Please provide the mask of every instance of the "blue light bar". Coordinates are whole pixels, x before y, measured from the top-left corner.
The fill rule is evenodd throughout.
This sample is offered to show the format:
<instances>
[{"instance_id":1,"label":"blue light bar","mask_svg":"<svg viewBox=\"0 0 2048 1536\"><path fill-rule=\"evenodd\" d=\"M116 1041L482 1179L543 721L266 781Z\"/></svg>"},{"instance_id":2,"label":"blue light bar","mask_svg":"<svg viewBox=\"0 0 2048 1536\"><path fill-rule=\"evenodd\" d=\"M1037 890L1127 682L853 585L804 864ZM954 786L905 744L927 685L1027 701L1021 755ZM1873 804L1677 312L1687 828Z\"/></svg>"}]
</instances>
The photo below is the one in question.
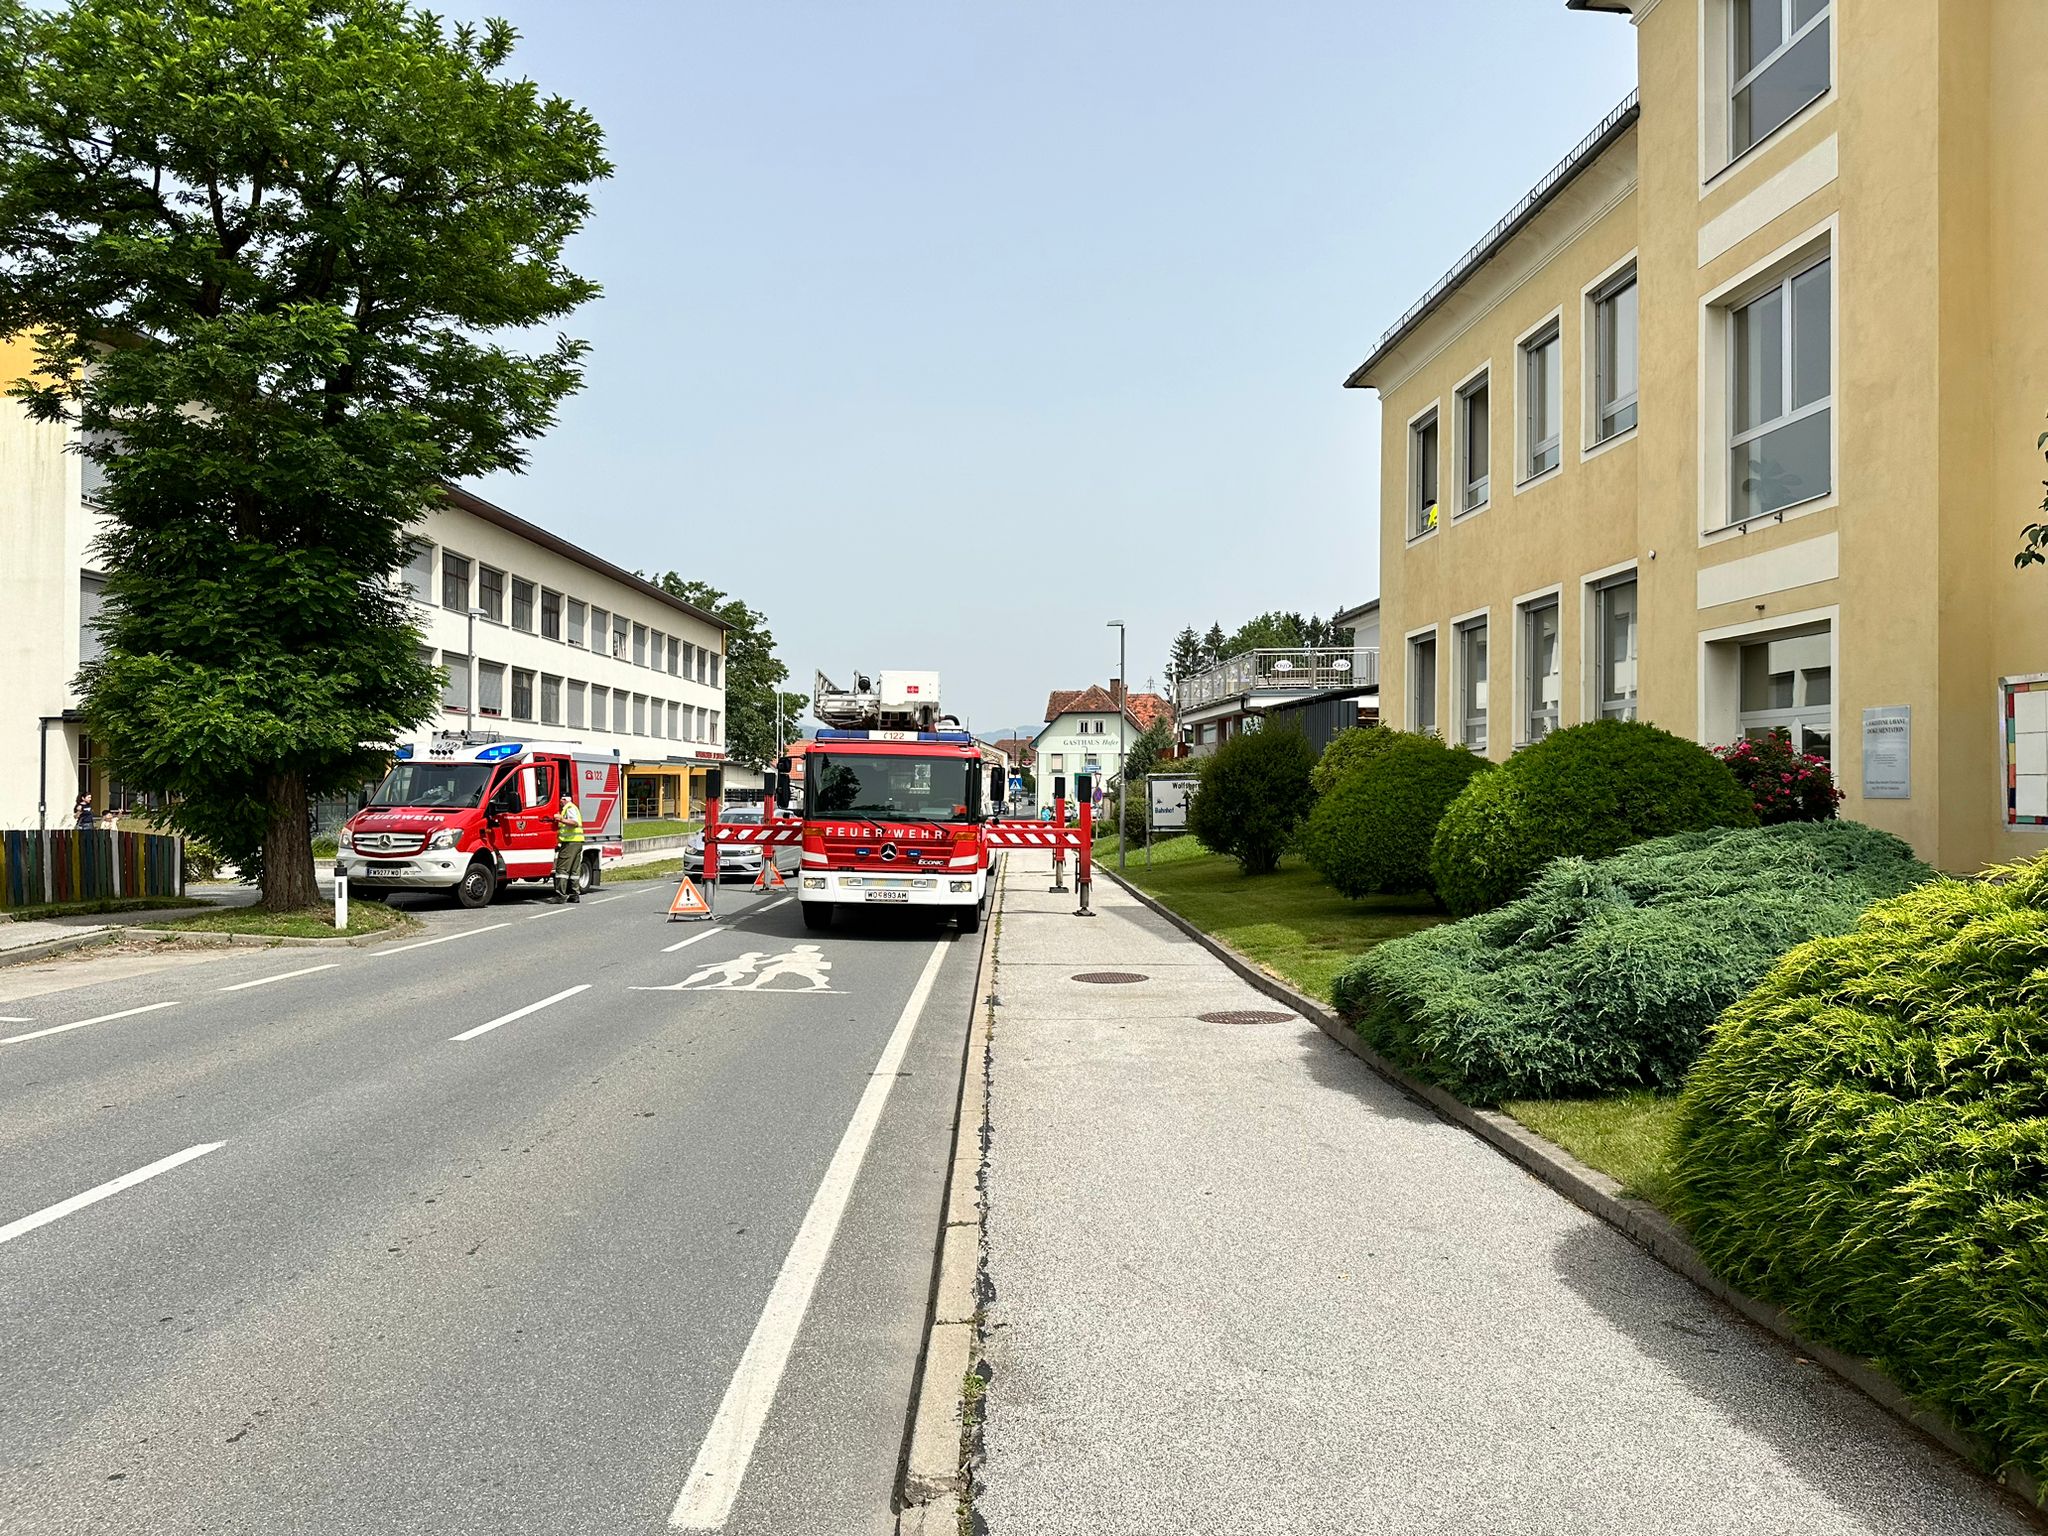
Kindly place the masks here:
<instances>
[{"instance_id":1,"label":"blue light bar","mask_svg":"<svg viewBox=\"0 0 2048 1536\"><path fill-rule=\"evenodd\" d=\"M478 753L477 761L482 762L496 761L519 753L524 750L522 743L508 742L487 747Z\"/></svg>"},{"instance_id":2,"label":"blue light bar","mask_svg":"<svg viewBox=\"0 0 2048 1536\"><path fill-rule=\"evenodd\" d=\"M819 729L813 738L819 742L842 741L890 741L923 743L968 744L974 740L970 732L960 731L918 732L899 732L859 730Z\"/></svg>"}]
</instances>

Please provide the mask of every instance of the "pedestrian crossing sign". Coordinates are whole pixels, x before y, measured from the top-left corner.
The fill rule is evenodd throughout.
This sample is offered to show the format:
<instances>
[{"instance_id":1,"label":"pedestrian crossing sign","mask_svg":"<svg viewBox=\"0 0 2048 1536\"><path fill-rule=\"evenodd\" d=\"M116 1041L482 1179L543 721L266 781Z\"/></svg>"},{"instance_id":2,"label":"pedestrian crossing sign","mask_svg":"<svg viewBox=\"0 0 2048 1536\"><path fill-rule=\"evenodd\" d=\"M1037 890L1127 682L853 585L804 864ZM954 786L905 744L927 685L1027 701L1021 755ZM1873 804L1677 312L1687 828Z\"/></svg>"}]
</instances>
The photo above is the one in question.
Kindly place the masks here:
<instances>
[{"instance_id":1,"label":"pedestrian crossing sign","mask_svg":"<svg viewBox=\"0 0 2048 1536\"><path fill-rule=\"evenodd\" d=\"M683 875L680 880L667 915L667 920L708 920L713 914L703 895L692 880Z\"/></svg>"}]
</instances>

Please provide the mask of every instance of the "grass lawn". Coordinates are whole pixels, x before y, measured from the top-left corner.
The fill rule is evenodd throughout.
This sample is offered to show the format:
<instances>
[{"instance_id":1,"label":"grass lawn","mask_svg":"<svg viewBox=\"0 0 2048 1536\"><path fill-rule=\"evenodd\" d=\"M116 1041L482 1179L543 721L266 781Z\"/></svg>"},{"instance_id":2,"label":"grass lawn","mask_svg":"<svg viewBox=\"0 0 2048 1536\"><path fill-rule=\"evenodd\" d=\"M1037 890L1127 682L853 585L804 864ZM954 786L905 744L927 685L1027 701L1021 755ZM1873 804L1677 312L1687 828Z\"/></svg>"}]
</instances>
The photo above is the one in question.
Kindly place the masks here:
<instances>
[{"instance_id":1,"label":"grass lawn","mask_svg":"<svg viewBox=\"0 0 2048 1536\"><path fill-rule=\"evenodd\" d=\"M683 872L683 860L678 858L662 860L604 870L602 878L604 884L678 878Z\"/></svg>"},{"instance_id":2,"label":"grass lawn","mask_svg":"<svg viewBox=\"0 0 2048 1536\"><path fill-rule=\"evenodd\" d=\"M692 820L638 820L625 823L624 838L626 842L652 837L688 834L701 829L703 822Z\"/></svg>"},{"instance_id":3,"label":"grass lawn","mask_svg":"<svg viewBox=\"0 0 2048 1536\"><path fill-rule=\"evenodd\" d=\"M107 898L8 908L0 916L23 921L62 916L117 913L150 910L187 908L211 904L201 898L161 897L138 897L134 898Z\"/></svg>"},{"instance_id":4,"label":"grass lawn","mask_svg":"<svg viewBox=\"0 0 2048 1536\"><path fill-rule=\"evenodd\" d=\"M1627 1194L1668 1209L1670 1152L1677 1119L1677 1099L1639 1091L1601 1099L1508 1101L1500 1107L1514 1119L1573 1154L1577 1159L1618 1179Z\"/></svg>"},{"instance_id":5,"label":"grass lawn","mask_svg":"<svg viewBox=\"0 0 2048 1536\"><path fill-rule=\"evenodd\" d=\"M1275 875L1245 878L1234 860L1206 852L1191 836L1154 846L1152 867L1146 870L1142 849L1132 849L1125 877L1169 908L1326 1003L1335 977L1359 954L1379 942L1427 927L1443 919L1441 912L1425 898L1371 898L1355 901L1342 897L1296 856L1285 857ZM1093 855L1114 870L1115 838L1097 842Z\"/></svg>"},{"instance_id":6,"label":"grass lawn","mask_svg":"<svg viewBox=\"0 0 2048 1536\"><path fill-rule=\"evenodd\" d=\"M416 918L378 902L353 899L349 904L348 928L337 931L332 922L332 907L325 905L294 913L272 914L253 906L233 907L188 918L145 925L149 928L181 932L249 934L270 937L307 938L349 937L421 926Z\"/></svg>"}]
</instances>

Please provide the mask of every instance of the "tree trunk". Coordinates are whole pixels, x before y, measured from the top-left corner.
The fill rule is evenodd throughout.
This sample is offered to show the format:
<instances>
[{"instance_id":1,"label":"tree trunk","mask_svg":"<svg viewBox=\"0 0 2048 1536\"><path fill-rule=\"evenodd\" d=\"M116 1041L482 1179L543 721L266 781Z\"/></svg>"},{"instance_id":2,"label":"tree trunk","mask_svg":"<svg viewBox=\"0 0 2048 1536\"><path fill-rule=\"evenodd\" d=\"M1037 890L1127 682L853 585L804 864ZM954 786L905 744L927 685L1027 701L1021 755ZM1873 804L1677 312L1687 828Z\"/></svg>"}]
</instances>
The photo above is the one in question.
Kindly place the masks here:
<instances>
[{"instance_id":1,"label":"tree trunk","mask_svg":"<svg viewBox=\"0 0 2048 1536\"><path fill-rule=\"evenodd\" d=\"M268 912L292 912L320 905L321 900L312 855L308 799L303 780L298 774L273 774L266 784L267 820L263 849L262 906Z\"/></svg>"}]
</instances>

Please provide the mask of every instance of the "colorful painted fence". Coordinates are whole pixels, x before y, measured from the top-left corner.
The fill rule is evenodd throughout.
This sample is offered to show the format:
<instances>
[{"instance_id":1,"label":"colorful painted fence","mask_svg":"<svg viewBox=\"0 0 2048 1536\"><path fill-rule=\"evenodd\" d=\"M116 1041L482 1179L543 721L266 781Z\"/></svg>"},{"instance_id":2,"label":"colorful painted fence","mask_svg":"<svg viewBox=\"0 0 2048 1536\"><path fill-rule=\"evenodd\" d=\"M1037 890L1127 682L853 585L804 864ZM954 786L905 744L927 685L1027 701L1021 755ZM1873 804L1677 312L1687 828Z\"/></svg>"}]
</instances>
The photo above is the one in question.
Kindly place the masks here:
<instances>
[{"instance_id":1,"label":"colorful painted fence","mask_svg":"<svg viewBox=\"0 0 2048 1536\"><path fill-rule=\"evenodd\" d=\"M0 830L0 908L122 897L175 896L183 894L182 840L174 836L110 830L60 830L54 831Z\"/></svg>"}]
</instances>

